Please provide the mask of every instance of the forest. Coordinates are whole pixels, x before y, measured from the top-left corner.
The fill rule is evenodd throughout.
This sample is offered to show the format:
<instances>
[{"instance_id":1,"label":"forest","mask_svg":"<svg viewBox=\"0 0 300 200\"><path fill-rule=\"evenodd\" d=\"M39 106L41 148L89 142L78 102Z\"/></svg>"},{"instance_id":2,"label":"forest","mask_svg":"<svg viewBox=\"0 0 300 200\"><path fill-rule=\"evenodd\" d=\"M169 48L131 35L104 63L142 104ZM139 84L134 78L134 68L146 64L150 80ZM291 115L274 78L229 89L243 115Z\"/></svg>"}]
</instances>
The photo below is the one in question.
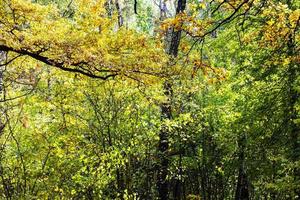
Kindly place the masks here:
<instances>
[{"instance_id":1,"label":"forest","mask_svg":"<svg viewBox=\"0 0 300 200\"><path fill-rule=\"evenodd\" d=\"M300 1L296 0L0 0L0 200L159 200L300 200L300 33Z\"/></svg>"}]
</instances>

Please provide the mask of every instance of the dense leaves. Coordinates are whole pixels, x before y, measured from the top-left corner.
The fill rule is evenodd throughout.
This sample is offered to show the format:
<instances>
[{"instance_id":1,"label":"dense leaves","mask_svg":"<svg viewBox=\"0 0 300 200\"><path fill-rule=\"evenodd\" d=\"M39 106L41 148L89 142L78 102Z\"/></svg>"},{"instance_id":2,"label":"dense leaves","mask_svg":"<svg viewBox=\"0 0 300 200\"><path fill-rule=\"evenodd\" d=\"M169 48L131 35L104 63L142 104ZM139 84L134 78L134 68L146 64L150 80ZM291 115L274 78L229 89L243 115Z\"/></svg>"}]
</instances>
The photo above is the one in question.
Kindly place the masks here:
<instances>
[{"instance_id":1,"label":"dense leaves","mask_svg":"<svg viewBox=\"0 0 300 200\"><path fill-rule=\"evenodd\" d=\"M48 0L0 0L0 199L203 199L207 200L224 199L300 199L300 193L300 89L299 46L300 6L298 1L256 0L212 1L129 1L75 0L68 1Z\"/></svg>"}]
</instances>

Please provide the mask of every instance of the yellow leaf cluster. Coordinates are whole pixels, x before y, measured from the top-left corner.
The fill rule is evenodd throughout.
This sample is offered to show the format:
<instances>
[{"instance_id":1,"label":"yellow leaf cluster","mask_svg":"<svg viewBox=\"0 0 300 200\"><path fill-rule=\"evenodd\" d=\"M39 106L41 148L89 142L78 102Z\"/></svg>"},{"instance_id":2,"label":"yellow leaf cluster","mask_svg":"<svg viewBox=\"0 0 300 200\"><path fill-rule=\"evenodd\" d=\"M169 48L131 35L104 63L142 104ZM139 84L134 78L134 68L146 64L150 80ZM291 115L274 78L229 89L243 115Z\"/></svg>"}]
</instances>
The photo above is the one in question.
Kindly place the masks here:
<instances>
[{"instance_id":1,"label":"yellow leaf cluster","mask_svg":"<svg viewBox=\"0 0 300 200\"><path fill-rule=\"evenodd\" d=\"M208 78L208 83L214 84L214 83L225 80L227 76L227 73L225 68L219 67L215 67L203 62L204 61L198 60L194 60L194 69L193 67L192 77L194 77L199 69L201 70L204 75Z\"/></svg>"},{"instance_id":2,"label":"yellow leaf cluster","mask_svg":"<svg viewBox=\"0 0 300 200\"><path fill-rule=\"evenodd\" d=\"M103 0L75 0L73 5L77 8L73 17L66 17L61 15L58 9L55 5L42 5L26 0L13 0L9 2L5 0L0 0L1 7L0 10L0 42L8 47L17 50L24 50L53 60L57 63L63 63L64 67L75 68L79 68L84 71L93 74L107 72L126 75L131 77L138 78L146 74L151 75L161 75L161 68L165 63L167 59L162 48L156 48L161 45L150 38L133 30L123 28L116 29L117 22L114 17L112 19L108 17L105 9Z\"/></svg>"},{"instance_id":3,"label":"yellow leaf cluster","mask_svg":"<svg viewBox=\"0 0 300 200\"><path fill-rule=\"evenodd\" d=\"M264 10L262 17L265 17L266 23L262 27L260 31L263 35L261 40L260 45L264 47L275 48L280 48L281 44L286 44L290 39L294 37L296 27L299 20L300 14L300 9L292 10L288 9L287 5L279 3L280 4L271 4L268 8ZM298 35L295 40L299 39Z\"/></svg>"},{"instance_id":4,"label":"yellow leaf cluster","mask_svg":"<svg viewBox=\"0 0 300 200\"><path fill-rule=\"evenodd\" d=\"M193 37L202 37L206 30L212 25L213 21L211 18L201 19L194 14L190 15L186 13L179 13L175 18L171 18L164 20L161 24L160 29L163 35L164 34L171 28L173 28L176 30L182 30L184 31Z\"/></svg>"}]
</instances>

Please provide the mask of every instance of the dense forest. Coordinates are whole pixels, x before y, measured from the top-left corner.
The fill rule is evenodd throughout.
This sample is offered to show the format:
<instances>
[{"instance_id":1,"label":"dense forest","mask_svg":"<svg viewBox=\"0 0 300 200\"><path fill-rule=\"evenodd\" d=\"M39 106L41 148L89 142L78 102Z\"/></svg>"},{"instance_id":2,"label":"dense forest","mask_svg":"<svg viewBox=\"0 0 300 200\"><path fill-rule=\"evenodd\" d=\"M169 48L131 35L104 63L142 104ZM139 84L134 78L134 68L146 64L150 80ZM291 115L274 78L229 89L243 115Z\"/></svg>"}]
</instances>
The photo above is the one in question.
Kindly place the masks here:
<instances>
[{"instance_id":1,"label":"dense forest","mask_svg":"<svg viewBox=\"0 0 300 200\"><path fill-rule=\"evenodd\" d=\"M300 60L299 35L300 17L300 1L294 0L0 0L0 199L14 200L53 199L70 199L169 200L292 200L300 199Z\"/></svg>"}]
</instances>

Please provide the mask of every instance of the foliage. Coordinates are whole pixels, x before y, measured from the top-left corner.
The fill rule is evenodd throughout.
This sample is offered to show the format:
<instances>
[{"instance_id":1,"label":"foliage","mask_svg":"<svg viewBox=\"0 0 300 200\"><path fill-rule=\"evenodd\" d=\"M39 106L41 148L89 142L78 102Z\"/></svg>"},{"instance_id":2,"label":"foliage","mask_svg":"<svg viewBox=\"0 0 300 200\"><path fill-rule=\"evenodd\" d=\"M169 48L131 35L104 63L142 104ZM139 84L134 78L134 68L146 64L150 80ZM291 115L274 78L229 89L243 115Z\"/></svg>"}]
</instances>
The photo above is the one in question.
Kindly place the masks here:
<instances>
[{"instance_id":1,"label":"foliage","mask_svg":"<svg viewBox=\"0 0 300 200\"><path fill-rule=\"evenodd\" d=\"M139 1L134 9L132 2L123 1L81 0L66 1L42 0L0 0L0 199L159 199L158 185L162 165L159 144L166 143L168 147L164 155L167 161L167 199L234 199L300 199L300 160L299 47L300 4L295 1L255 0L217 1L188 1L186 11L175 14L174 2L163 1L157 6L155 2ZM169 52L177 35L178 55ZM165 118L163 107L170 108L171 117ZM167 137L162 141L161 132L166 129ZM126 21L120 24L120 17ZM166 82L170 87L166 91Z\"/></svg>"}]
</instances>

